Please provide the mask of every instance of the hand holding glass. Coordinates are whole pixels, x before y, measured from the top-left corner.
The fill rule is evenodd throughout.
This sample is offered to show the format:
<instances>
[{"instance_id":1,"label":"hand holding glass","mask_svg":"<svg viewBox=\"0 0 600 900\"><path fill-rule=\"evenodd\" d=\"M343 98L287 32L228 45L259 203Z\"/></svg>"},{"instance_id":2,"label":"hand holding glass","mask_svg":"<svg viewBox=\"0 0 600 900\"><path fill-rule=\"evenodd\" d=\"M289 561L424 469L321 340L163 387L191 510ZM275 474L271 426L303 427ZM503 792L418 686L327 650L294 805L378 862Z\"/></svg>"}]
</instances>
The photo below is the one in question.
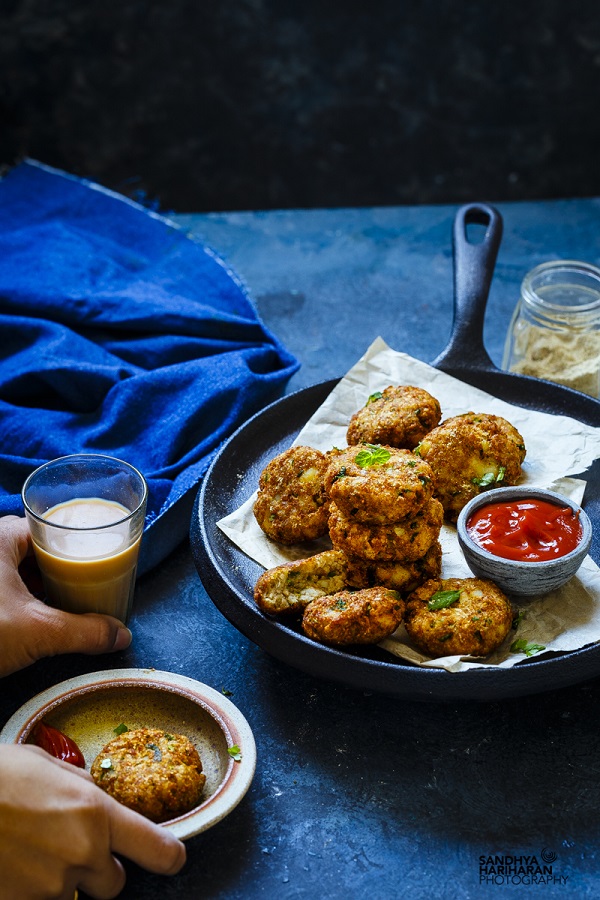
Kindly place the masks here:
<instances>
[{"instance_id":1,"label":"hand holding glass","mask_svg":"<svg viewBox=\"0 0 600 900\"><path fill-rule=\"evenodd\" d=\"M49 603L65 611L82 613L91 612L109 614L126 623L131 610L139 549L143 530L148 488L143 477L132 465L114 458L96 454L76 454L51 461L36 469L23 485L22 498L32 537L35 555L41 572Z\"/></svg>"}]
</instances>

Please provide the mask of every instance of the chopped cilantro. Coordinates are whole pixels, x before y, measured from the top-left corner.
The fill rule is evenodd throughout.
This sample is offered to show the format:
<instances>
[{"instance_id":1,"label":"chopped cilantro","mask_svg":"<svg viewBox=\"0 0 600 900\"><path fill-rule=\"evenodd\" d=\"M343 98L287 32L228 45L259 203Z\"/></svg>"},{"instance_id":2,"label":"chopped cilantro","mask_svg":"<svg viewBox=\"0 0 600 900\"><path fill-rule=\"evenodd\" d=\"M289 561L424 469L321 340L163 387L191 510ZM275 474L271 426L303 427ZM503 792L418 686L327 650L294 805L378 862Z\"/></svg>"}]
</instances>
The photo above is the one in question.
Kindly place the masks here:
<instances>
[{"instance_id":1,"label":"chopped cilantro","mask_svg":"<svg viewBox=\"0 0 600 900\"><path fill-rule=\"evenodd\" d=\"M367 403L364 405L366 406L375 401L382 398L382 392L380 391L376 391L368 397Z\"/></svg>"},{"instance_id":2,"label":"chopped cilantro","mask_svg":"<svg viewBox=\"0 0 600 900\"><path fill-rule=\"evenodd\" d=\"M432 611L450 607L450 606L459 601L460 595L460 591L456 590L442 590L433 594L431 599L428 603L428 610Z\"/></svg>"},{"instance_id":3,"label":"chopped cilantro","mask_svg":"<svg viewBox=\"0 0 600 900\"><path fill-rule=\"evenodd\" d=\"M518 639L511 644L510 651L513 653L517 653L522 652L528 657L546 649L544 645L538 644L534 642L529 642L525 639Z\"/></svg>"},{"instance_id":4,"label":"chopped cilantro","mask_svg":"<svg viewBox=\"0 0 600 900\"><path fill-rule=\"evenodd\" d=\"M495 480L495 474L492 472L487 472L486 474L480 477L472 477L472 483L480 487L489 487Z\"/></svg>"},{"instance_id":5,"label":"chopped cilantro","mask_svg":"<svg viewBox=\"0 0 600 900\"><path fill-rule=\"evenodd\" d=\"M523 610L520 610L514 618L513 617L512 624L512 630L516 630L520 624L525 614Z\"/></svg>"},{"instance_id":6,"label":"chopped cilantro","mask_svg":"<svg viewBox=\"0 0 600 900\"><path fill-rule=\"evenodd\" d=\"M236 761L241 761L242 755L240 747L238 745L234 745L228 749L228 754Z\"/></svg>"},{"instance_id":7,"label":"chopped cilantro","mask_svg":"<svg viewBox=\"0 0 600 900\"><path fill-rule=\"evenodd\" d=\"M345 466L342 466L339 471L339 472L335 474L334 478L332 479L332 483L345 476L347 471Z\"/></svg>"},{"instance_id":8,"label":"chopped cilantro","mask_svg":"<svg viewBox=\"0 0 600 900\"><path fill-rule=\"evenodd\" d=\"M506 471L506 467L500 466L497 473L489 472L480 477L475 477L472 479L472 483L483 488L491 486L493 484L503 483Z\"/></svg>"},{"instance_id":9,"label":"chopped cilantro","mask_svg":"<svg viewBox=\"0 0 600 900\"><path fill-rule=\"evenodd\" d=\"M129 731L128 726L123 723L122 723L117 726L117 727L113 729L114 734L118 736Z\"/></svg>"}]
</instances>

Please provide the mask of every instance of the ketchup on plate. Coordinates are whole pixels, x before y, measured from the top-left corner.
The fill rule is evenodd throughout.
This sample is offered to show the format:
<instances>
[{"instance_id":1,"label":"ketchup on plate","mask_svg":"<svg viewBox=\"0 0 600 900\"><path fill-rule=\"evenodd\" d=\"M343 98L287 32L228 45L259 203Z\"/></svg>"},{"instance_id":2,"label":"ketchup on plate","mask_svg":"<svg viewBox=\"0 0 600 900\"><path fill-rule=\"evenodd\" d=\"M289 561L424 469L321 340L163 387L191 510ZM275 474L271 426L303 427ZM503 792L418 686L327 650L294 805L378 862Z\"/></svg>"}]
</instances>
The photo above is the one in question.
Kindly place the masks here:
<instances>
[{"instance_id":1,"label":"ketchup on plate","mask_svg":"<svg viewBox=\"0 0 600 900\"><path fill-rule=\"evenodd\" d=\"M39 722L35 728L33 735L33 742L51 755L58 759L72 764L81 768L85 768L85 760L81 751L75 741L57 729L43 722Z\"/></svg>"},{"instance_id":2,"label":"ketchup on plate","mask_svg":"<svg viewBox=\"0 0 600 900\"><path fill-rule=\"evenodd\" d=\"M480 547L496 556L518 561L533 562L549 561L568 554L576 548L582 536L582 528L578 514L568 507L562 506L541 499L529 498L504 502L490 503L476 510L467 522L467 531L474 542Z\"/></svg>"}]
</instances>

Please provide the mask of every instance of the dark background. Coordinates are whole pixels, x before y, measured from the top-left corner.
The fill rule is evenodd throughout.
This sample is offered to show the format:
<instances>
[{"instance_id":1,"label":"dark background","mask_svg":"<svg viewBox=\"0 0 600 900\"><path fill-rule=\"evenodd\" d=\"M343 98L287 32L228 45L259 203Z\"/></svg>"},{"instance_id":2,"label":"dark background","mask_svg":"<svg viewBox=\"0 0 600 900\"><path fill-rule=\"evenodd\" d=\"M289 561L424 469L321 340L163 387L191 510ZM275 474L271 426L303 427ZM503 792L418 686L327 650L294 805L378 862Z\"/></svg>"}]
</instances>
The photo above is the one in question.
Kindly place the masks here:
<instances>
[{"instance_id":1,"label":"dark background","mask_svg":"<svg viewBox=\"0 0 600 900\"><path fill-rule=\"evenodd\" d=\"M597 0L487 3L479 0L173 0L162 2L92 0L0 0L0 164L9 165L26 155L97 181L144 202L174 212L324 206L352 206L549 198L600 195L599 149L600 23Z\"/></svg>"}]
</instances>

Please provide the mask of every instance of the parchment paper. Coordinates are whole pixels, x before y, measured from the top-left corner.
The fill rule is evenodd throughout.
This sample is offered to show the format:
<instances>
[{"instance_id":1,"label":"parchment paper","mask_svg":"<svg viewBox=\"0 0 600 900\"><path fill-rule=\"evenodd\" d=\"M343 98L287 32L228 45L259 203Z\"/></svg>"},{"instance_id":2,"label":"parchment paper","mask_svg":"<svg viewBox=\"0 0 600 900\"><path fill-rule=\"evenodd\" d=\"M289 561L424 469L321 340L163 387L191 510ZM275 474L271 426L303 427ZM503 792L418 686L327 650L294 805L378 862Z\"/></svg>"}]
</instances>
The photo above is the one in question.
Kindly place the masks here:
<instances>
[{"instance_id":1,"label":"parchment paper","mask_svg":"<svg viewBox=\"0 0 600 900\"><path fill-rule=\"evenodd\" d=\"M600 430L568 417L522 409L490 395L405 354L391 349L381 338L377 338L364 355L336 386L294 441L294 445L307 445L323 451L347 446L345 436L350 416L364 405L369 395L390 385L411 384L427 389L441 403L443 419L469 411L498 414L510 421L523 436L527 450L521 483L528 486L545 487L581 502L586 482L570 476L585 473L600 454ZM484 666L511 667L525 658L524 653L512 653L509 646L518 638L545 646L536 656L551 652L574 650L600 640L600 569L588 555L577 575L567 585L542 597L511 599L516 611L523 613L517 630L511 632L498 650L484 658L448 657L429 659L413 648L403 626L379 645L389 652L416 665L440 667L454 672ZM218 522L218 526L242 551L266 568L312 555L331 546L328 537L316 542L288 547L271 542L256 524L252 511L255 493L244 505ZM442 547L442 577L472 577L458 544L455 527L444 525L440 535Z\"/></svg>"}]
</instances>

